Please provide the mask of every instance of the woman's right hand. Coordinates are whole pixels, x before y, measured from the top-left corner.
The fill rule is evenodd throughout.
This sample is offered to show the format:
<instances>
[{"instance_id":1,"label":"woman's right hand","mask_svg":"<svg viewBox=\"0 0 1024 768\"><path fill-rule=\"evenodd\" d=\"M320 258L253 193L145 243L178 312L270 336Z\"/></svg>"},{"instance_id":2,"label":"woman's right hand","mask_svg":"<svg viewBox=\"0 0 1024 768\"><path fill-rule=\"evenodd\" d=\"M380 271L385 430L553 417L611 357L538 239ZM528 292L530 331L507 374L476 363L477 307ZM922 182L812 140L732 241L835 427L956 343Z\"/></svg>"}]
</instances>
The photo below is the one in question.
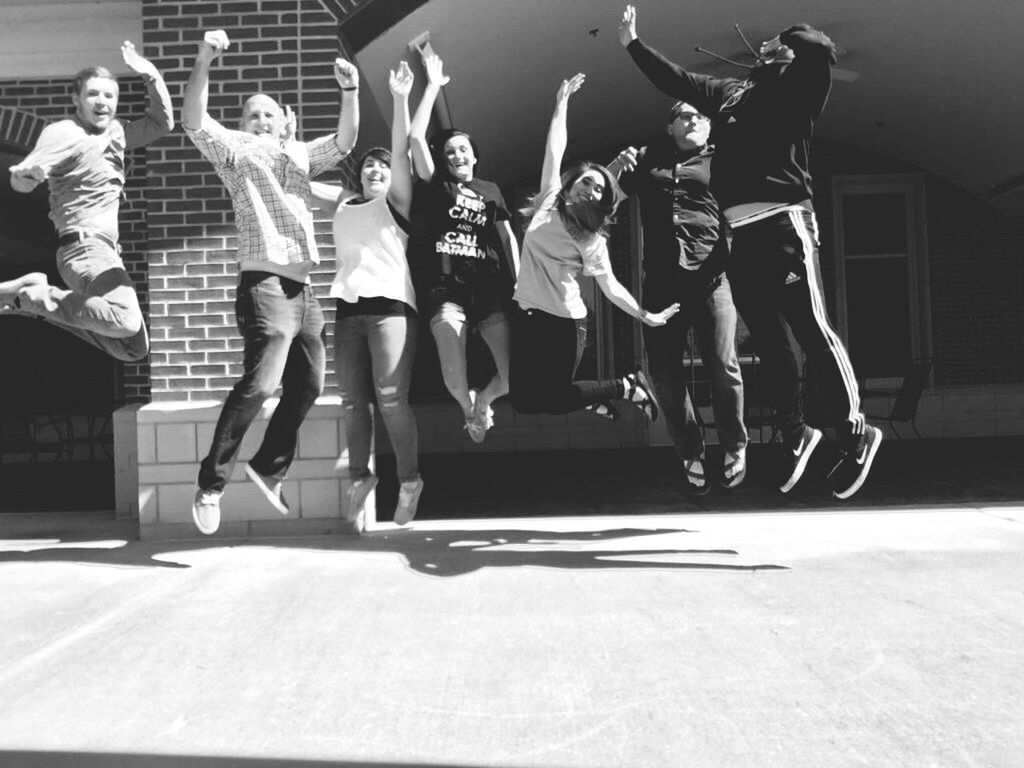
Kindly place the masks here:
<instances>
[{"instance_id":1,"label":"woman's right hand","mask_svg":"<svg viewBox=\"0 0 1024 768\"><path fill-rule=\"evenodd\" d=\"M643 312L640 318L643 323L651 327L657 327L666 325L669 320L680 311L680 303L677 302L657 313Z\"/></svg>"},{"instance_id":2,"label":"woman's right hand","mask_svg":"<svg viewBox=\"0 0 1024 768\"><path fill-rule=\"evenodd\" d=\"M397 71L392 70L389 74L389 87L393 95L407 97L411 91L414 80L414 75L407 62L402 60Z\"/></svg>"},{"instance_id":3,"label":"woman's right hand","mask_svg":"<svg viewBox=\"0 0 1024 768\"><path fill-rule=\"evenodd\" d=\"M578 73L571 78L562 81L556 95L556 103L562 104L567 102L570 96L580 90L585 81L585 74Z\"/></svg>"},{"instance_id":4,"label":"woman's right hand","mask_svg":"<svg viewBox=\"0 0 1024 768\"><path fill-rule=\"evenodd\" d=\"M443 74L443 63L439 56L433 52L424 56L423 62L429 84L439 87L446 85L450 82L450 77Z\"/></svg>"}]
</instances>

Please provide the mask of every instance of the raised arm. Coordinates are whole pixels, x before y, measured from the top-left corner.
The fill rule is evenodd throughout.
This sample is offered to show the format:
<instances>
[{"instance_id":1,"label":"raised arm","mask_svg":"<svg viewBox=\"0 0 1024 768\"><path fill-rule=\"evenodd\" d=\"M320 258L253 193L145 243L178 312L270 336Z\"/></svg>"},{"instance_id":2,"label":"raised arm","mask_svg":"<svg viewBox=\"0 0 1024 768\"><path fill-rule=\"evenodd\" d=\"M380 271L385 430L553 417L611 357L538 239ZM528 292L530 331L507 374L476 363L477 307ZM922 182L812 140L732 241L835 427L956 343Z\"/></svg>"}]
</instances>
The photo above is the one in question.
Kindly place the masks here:
<instances>
[{"instance_id":1,"label":"raised arm","mask_svg":"<svg viewBox=\"0 0 1024 768\"><path fill-rule=\"evenodd\" d=\"M195 62L185 89L182 112L182 123L185 129L198 130L202 128L204 119L208 119L207 111L209 84L209 72L212 62L228 48L230 42L225 32L221 30L205 32L204 39L199 45Z\"/></svg>"},{"instance_id":2,"label":"raised arm","mask_svg":"<svg viewBox=\"0 0 1024 768\"><path fill-rule=\"evenodd\" d=\"M805 24L799 24L790 27L765 45L787 46L793 51L793 59L784 72L782 77L788 82L795 82L803 101L807 106L812 120L818 120L826 102L831 88L831 66L837 63L836 46L826 34Z\"/></svg>"},{"instance_id":3,"label":"raised arm","mask_svg":"<svg viewBox=\"0 0 1024 768\"><path fill-rule=\"evenodd\" d=\"M555 104L545 146L545 152L540 181L540 192L558 187L561 164L567 144L567 109L569 97L581 88L585 80L585 74L579 73L569 79L563 80L556 94Z\"/></svg>"},{"instance_id":4,"label":"raised arm","mask_svg":"<svg viewBox=\"0 0 1024 768\"><path fill-rule=\"evenodd\" d=\"M387 195L391 205L400 213L408 219L413 191L409 153L409 139L410 121L408 99L414 80L414 74L404 59L397 70L389 73L389 86L392 94L393 106L391 133L391 184Z\"/></svg>"},{"instance_id":5,"label":"raised arm","mask_svg":"<svg viewBox=\"0 0 1024 768\"><path fill-rule=\"evenodd\" d=\"M433 177L435 169L427 142L426 135L434 105L441 88L449 82L450 78L443 73L443 62L435 53L424 56L423 63L427 76L427 84L410 126L409 139L415 172L421 180L430 181Z\"/></svg>"},{"instance_id":6,"label":"raised arm","mask_svg":"<svg viewBox=\"0 0 1024 768\"><path fill-rule=\"evenodd\" d=\"M341 58L336 58L334 66L334 73L342 93L342 102L335 140L338 148L342 153L347 155L356 144L360 119L358 102L359 76L357 68L350 62Z\"/></svg>"},{"instance_id":7,"label":"raised arm","mask_svg":"<svg viewBox=\"0 0 1024 768\"><path fill-rule=\"evenodd\" d=\"M620 42L626 49L637 66L653 85L667 95L677 99L683 99L697 107L703 113L709 115L717 114L719 100L716 96L718 82L708 76L693 74L662 56L659 52L647 45L638 37L636 29L636 8L627 4L618 29Z\"/></svg>"},{"instance_id":8,"label":"raised arm","mask_svg":"<svg viewBox=\"0 0 1024 768\"><path fill-rule=\"evenodd\" d=\"M126 126L125 131L126 149L130 150L150 143L169 133L174 127L173 113L170 95L161 74L151 62L138 54L133 43L125 40L121 48L122 57L126 65L144 78L148 93L148 107L144 117L133 121Z\"/></svg>"}]
</instances>

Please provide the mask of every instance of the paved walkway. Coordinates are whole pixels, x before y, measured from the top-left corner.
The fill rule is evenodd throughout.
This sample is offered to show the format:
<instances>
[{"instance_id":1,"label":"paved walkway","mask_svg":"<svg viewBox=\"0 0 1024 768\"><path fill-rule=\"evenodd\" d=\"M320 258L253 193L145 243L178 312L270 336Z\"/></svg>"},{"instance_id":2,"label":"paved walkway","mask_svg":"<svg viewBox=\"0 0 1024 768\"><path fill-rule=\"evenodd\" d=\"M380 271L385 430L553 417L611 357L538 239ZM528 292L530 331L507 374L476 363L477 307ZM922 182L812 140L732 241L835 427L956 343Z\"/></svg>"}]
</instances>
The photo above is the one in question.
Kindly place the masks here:
<instances>
[{"instance_id":1,"label":"paved walkway","mask_svg":"<svg viewBox=\"0 0 1024 768\"><path fill-rule=\"evenodd\" d=\"M865 495L858 506L833 504L813 482L790 510L738 508L767 493L749 486L726 513L707 513L678 498L671 512L659 484L646 501L630 473L611 478L594 459L573 478L590 484L589 515L568 496L560 502L572 516L524 517L548 509L550 501L502 519L423 520L404 531L385 525L366 536L236 542L129 543L130 528L103 515L0 515L0 766L213 766L418 766L778 768L1019 768L1024 748L1024 502L956 499L954 504L910 506ZM633 500L628 515L606 513L615 484ZM557 474L539 474L529 493L539 499ZM454 491L436 481L432 505ZM507 502L493 487L488 498L505 514ZM1004 477L1002 494L1012 495L1014 478Z\"/></svg>"}]
</instances>

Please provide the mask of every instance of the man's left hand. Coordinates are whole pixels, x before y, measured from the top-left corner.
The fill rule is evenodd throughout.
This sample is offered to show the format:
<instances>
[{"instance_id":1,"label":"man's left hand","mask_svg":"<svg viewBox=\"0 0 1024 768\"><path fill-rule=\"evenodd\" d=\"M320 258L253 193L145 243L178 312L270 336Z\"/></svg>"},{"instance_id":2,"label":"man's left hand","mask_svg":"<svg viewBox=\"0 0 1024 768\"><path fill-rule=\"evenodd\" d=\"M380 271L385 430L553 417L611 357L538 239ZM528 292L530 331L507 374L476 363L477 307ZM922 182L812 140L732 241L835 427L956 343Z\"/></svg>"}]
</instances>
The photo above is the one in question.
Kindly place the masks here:
<instances>
[{"instance_id":1,"label":"man's left hand","mask_svg":"<svg viewBox=\"0 0 1024 768\"><path fill-rule=\"evenodd\" d=\"M151 62L140 55L131 41L124 41L121 47L121 51L124 62L133 70L140 75L156 79L160 77L159 71Z\"/></svg>"}]
</instances>

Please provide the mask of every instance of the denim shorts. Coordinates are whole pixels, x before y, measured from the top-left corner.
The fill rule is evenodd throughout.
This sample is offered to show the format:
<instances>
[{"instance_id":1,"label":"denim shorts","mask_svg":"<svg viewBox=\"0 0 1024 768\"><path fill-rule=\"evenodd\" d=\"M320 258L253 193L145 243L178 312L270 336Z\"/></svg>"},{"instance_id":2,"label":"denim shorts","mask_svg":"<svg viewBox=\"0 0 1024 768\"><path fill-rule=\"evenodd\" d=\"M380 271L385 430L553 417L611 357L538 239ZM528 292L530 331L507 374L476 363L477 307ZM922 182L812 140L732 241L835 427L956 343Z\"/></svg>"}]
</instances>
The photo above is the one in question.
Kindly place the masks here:
<instances>
[{"instance_id":1,"label":"denim shorts","mask_svg":"<svg viewBox=\"0 0 1024 768\"><path fill-rule=\"evenodd\" d=\"M443 275L438 283L430 292L428 301L431 327L440 322L455 322L468 323L478 328L501 322L508 322L511 300L511 291L502 275L483 273L468 280L453 274Z\"/></svg>"}]
</instances>

